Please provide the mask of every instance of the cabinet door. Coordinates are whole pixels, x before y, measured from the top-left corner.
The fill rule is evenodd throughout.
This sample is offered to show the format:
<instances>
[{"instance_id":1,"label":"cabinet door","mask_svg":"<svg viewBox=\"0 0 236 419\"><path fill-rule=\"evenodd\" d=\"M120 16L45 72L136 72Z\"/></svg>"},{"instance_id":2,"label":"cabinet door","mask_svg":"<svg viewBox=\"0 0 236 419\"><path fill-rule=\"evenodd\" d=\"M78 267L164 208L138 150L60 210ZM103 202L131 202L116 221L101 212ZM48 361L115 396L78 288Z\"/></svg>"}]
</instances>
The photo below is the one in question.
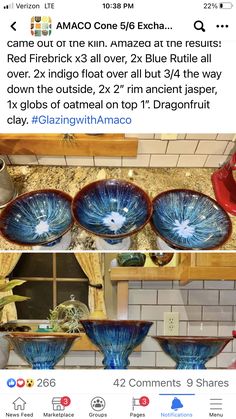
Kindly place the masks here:
<instances>
[{"instance_id":1,"label":"cabinet door","mask_svg":"<svg viewBox=\"0 0 236 419\"><path fill-rule=\"evenodd\" d=\"M196 254L196 266L215 267L236 267L236 253L222 253L219 252L215 253L202 253Z\"/></svg>"}]
</instances>

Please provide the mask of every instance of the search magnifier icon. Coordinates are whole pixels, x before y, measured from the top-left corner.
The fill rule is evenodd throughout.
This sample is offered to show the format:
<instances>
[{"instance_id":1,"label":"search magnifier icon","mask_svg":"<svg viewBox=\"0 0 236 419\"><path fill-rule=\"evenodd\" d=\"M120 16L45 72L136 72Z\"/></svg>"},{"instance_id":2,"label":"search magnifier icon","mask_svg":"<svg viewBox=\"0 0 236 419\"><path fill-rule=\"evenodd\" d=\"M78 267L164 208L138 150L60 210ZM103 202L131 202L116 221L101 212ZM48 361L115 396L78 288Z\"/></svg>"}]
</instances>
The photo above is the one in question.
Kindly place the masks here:
<instances>
[{"instance_id":1,"label":"search magnifier icon","mask_svg":"<svg viewBox=\"0 0 236 419\"><path fill-rule=\"evenodd\" d=\"M204 23L200 20L198 20L194 22L194 27L196 30L200 30L204 32L205 32Z\"/></svg>"}]
</instances>

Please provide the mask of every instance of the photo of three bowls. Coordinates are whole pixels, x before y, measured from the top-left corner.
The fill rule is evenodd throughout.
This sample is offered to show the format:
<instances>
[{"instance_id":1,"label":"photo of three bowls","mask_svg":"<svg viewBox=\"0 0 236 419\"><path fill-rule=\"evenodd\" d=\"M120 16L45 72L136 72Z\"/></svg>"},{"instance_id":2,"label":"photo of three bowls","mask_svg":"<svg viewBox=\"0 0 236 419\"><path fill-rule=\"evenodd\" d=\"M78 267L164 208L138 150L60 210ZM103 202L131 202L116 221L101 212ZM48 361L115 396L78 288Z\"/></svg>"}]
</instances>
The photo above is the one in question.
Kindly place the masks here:
<instances>
[{"instance_id":1,"label":"photo of three bowls","mask_svg":"<svg viewBox=\"0 0 236 419\"><path fill-rule=\"evenodd\" d=\"M203 249L213 249L222 246L230 237L232 230L232 223L227 213L215 200L204 194L193 190L185 189L174 189L165 191L157 195L152 201L145 191L133 183L124 180L114 179L107 179L90 183L81 189L73 198L65 192L55 189L42 189L23 194L14 199L2 210L0 217L0 232L5 239L16 244L35 246L39 249L67 249L71 241L71 235L70 231L75 221L80 228L95 236L97 250L125 250L130 248L130 236L138 233L149 221L157 237L157 248L162 249L178 249L182 250Z\"/></svg>"}]
</instances>

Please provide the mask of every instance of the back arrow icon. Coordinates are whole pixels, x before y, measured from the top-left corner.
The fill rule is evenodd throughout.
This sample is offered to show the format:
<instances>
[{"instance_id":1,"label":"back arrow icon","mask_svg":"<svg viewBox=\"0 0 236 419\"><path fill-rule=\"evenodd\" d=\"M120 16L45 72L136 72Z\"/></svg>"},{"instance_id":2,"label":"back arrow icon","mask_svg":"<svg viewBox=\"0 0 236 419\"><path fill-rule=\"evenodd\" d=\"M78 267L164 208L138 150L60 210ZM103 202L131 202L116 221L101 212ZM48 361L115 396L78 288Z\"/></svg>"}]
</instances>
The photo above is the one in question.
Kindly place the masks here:
<instances>
[{"instance_id":1,"label":"back arrow icon","mask_svg":"<svg viewBox=\"0 0 236 419\"><path fill-rule=\"evenodd\" d=\"M16 22L13 22L10 26L15 32L16 30L15 26Z\"/></svg>"}]
</instances>

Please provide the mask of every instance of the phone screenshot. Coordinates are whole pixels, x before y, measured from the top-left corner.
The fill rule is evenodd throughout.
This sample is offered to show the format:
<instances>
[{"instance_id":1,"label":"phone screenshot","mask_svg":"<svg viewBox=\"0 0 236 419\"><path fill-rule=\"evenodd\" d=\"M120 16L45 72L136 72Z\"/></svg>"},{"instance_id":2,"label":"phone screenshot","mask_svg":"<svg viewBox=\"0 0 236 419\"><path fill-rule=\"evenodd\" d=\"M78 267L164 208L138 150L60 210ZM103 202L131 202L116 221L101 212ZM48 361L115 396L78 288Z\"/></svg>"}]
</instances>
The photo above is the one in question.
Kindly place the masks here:
<instances>
[{"instance_id":1,"label":"phone screenshot","mask_svg":"<svg viewBox=\"0 0 236 419\"><path fill-rule=\"evenodd\" d=\"M0 97L0 376L1 418L148 418L232 418L232 408L235 398L236 338L236 178L235 71L236 59L235 2L212 2L179 0L119 1L88 0L85 4L77 1L5 0L0 7L1 36Z\"/></svg>"}]
</instances>

